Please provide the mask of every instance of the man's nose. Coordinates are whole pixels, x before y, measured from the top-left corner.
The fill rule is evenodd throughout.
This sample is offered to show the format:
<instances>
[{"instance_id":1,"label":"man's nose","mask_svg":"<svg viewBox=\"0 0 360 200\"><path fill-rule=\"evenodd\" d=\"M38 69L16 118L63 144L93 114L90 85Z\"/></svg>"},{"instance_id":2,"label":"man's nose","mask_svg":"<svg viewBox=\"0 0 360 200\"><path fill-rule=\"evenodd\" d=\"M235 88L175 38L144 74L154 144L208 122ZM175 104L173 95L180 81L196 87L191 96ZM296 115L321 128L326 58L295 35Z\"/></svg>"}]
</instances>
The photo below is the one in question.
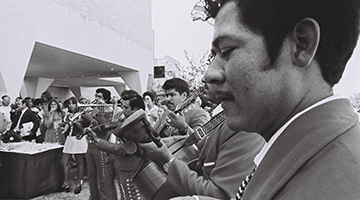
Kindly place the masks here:
<instances>
[{"instance_id":1,"label":"man's nose","mask_svg":"<svg viewBox=\"0 0 360 200\"><path fill-rule=\"evenodd\" d=\"M170 95L166 95L168 96L165 96L165 100L170 101L168 100L172 100L171 99Z\"/></svg>"},{"instance_id":2,"label":"man's nose","mask_svg":"<svg viewBox=\"0 0 360 200\"><path fill-rule=\"evenodd\" d=\"M224 70L221 66L221 63L219 62L215 59L211 64L205 73L206 74L202 77L202 81L205 83L214 84L220 84L224 82L225 82L225 74Z\"/></svg>"}]
</instances>

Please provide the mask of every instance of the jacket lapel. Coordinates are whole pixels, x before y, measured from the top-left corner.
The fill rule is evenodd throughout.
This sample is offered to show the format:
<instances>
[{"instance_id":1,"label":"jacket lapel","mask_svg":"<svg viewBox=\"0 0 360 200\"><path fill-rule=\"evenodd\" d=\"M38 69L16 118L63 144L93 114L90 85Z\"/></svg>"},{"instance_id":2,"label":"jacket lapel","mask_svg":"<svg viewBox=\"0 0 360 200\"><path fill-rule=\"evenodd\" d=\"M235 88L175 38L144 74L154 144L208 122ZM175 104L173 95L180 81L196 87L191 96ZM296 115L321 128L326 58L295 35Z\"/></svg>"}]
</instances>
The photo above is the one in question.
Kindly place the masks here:
<instances>
[{"instance_id":1,"label":"jacket lapel","mask_svg":"<svg viewBox=\"0 0 360 200\"><path fill-rule=\"evenodd\" d=\"M344 99L338 99L319 106L303 114L288 126L275 142L266 155L258 167L245 192L243 199L272 199L296 173L299 169L303 165L328 144L337 137L359 122L357 116L353 111L349 101Z\"/></svg>"}]
</instances>

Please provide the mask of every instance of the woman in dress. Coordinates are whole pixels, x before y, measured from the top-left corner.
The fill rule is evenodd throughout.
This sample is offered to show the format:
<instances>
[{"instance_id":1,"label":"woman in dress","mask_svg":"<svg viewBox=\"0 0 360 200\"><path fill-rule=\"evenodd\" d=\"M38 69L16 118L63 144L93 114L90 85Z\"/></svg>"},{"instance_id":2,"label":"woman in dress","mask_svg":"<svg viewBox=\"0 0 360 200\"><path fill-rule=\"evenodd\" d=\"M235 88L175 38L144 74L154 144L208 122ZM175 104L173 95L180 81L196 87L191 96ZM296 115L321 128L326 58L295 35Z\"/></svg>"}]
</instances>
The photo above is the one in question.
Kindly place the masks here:
<instances>
[{"instance_id":1,"label":"woman in dress","mask_svg":"<svg viewBox=\"0 0 360 200\"><path fill-rule=\"evenodd\" d=\"M83 137L79 141L75 136L82 133L84 127L89 127L90 121L84 118L83 118L78 106L78 101L76 97L72 97L64 103L68 110L68 112L65 117L65 124L66 122L65 128L63 132L68 135L64 145L62 159L61 163L63 167L64 173L64 182L62 187L65 192L70 192L69 180L68 175L69 177L69 169L68 164L70 157L74 153L78 168L78 175L77 173L78 178L77 185L74 191L75 195L81 192L81 186L83 182L84 172L84 156L87 150L87 142L85 137Z\"/></svg>"},{"instance_id":2,"label":"woman in dress","mask_svg":"<svg viewBox=\"0 0 360 200\"><path fill-rule=\"evenodd\" d=\"M49 110L44 116L44 120L43 122L46 127L45 137L44 141L50 143L57 143L61 145L63 145L65 141L65 137L62 133L60 125L63 122L64 114L58 102L54 99L51 99L48 105L48 110Z\"/></svg>"}]
</instances>

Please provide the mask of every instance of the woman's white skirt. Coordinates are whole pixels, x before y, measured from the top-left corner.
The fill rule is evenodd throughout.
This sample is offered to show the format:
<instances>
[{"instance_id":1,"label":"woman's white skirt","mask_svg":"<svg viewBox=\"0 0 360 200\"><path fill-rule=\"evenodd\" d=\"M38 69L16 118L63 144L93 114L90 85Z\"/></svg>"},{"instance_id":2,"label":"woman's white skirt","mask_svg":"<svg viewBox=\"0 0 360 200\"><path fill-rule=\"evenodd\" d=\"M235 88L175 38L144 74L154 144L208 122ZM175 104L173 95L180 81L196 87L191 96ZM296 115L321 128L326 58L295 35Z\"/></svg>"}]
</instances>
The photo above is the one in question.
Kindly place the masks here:
<instances>
[{"instance_id":1,"label":"woman's white skirt","mask_svg":"<svg viewBox=\"0 0 360 200\"><path fill-rule=\"evenodd\" d=\"M74 154L85 154L87 150L88 146L87 142L86 137L82 137L82 139L80 140L76 139L76 137L74 136L67 136L64 146L63 151L63 153Z\"/></svg>"}]
</instances>

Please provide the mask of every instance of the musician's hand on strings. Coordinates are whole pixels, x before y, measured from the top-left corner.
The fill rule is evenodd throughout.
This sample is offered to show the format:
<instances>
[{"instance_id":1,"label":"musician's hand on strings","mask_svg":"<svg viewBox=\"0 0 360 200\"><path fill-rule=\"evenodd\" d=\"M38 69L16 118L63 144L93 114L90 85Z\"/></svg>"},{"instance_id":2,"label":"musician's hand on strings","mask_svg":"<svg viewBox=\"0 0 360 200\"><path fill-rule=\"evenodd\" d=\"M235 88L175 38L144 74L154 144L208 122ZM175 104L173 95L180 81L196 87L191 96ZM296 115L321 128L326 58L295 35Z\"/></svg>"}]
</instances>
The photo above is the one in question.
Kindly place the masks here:
<instances>
[{"instance_id":1,"label":"musician's hand on strings","mask_svg":"<svg viewBox=\"0 0 360 200\"><path fill-rule=\"evenodd\" d=\"M155 145L155 143L151 142L149 143L141 143L137 144L142 148L145 149L147 154L146 154L148 158L154 161L159 161L163 163L165 163L169 161L173 156L167 147L163 144L160 148Z\"/></svg>"},{"instance_id":2,"label":"musician's hand on strings","mask_svg":"<svg viewBox=\"0 0 360 200\"><path fill-rule=\"evenodd\" d=\"M168 116L169 118L169 119L168 123L172 126L178 129L179 130L183 130L187 128L188 126L188 125L185 120L185 117L181 114L176 114L173 112L169 112Z\"/></svg>"},{"instance_id":3,"label":"musician's hand on strings","mask_svg":"<svg viewBox=\"0 0 360 200\"><path fill-rule=\"evenodd\" d=\"M100 140L99 139L95 132L93 130L92 131L90 127L85 127L87 128L84 128L83 132L86 133L87 133L87 134L92 140L96 141Z\"/></svg>"}]
</instances>

